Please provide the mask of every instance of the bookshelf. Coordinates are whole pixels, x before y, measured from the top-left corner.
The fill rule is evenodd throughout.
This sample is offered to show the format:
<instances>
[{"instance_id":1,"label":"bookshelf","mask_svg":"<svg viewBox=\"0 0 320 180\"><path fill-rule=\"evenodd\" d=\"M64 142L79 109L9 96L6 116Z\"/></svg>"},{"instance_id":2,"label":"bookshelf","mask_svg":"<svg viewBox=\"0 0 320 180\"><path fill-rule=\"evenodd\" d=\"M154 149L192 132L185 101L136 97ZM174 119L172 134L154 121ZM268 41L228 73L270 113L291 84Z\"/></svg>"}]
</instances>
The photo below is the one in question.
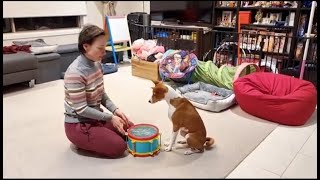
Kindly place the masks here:
<instances>
[{"instance_id":1,"label":"bookshelf","mask_svg":"<svg viewBox=\"0 0 320 180\"><path fill-rule=\"evenodd\" d=\"M303 36L307 31L308 22L310 14L311 7L306 7L307 1L218 1L214 3L213 10L214 17L212 24L213 29L217 31L223 31L226 33L239 33L248 32L265 34L269 36L268 44L270 43L270 39L274 43L273 48L267 47L269 48L264 47L263 51L265 55L271 54L275 56L282 56L283 59L294 59L295 57L297 45L299 45L297 41L298 38L288 38L291 37ZM250 12L249 19L250 23L240 24L239 14L243 12ZM312 33L316 34L317 7L313 23L315 27ZM256 16L259 11L263 15L259 23L256 22ZM213 38L213 42L216 46L222 38L215 36ZM301 24L304 18L305 23ZM283 40L282 36L286 36ZM273 39L270 37L273 36ZM260 38L256 38L256 40Z\"/></svg>"}]
</instances>

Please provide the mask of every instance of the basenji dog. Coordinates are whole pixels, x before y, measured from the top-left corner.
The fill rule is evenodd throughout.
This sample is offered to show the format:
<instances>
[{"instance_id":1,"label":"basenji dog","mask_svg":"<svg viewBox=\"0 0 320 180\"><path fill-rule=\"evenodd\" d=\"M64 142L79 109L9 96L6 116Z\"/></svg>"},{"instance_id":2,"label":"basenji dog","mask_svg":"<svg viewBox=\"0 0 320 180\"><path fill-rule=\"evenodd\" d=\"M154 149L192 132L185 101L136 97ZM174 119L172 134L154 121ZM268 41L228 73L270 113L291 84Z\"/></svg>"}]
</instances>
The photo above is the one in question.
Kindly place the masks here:
<instances>
[{"instance_id":1,"label":"basenji dog","mask_svg":"<svg viewBox=\"0 0 320 180\"><path fill-rule=\"evenodd\" d=\"M183 144L187 144L190 148L183 153L186 155L191 155L189 154L204 152L204 149L213 145L214 143L214 139L210 137L207 137L206 130L205 126L199 114L196 109L189 101L189 100L183 97L172 88L172 87L165 84L161 81L153 81L156 87L152 87L153 93L149 103L155 103L162 100L166 101L169 107L168 114L169 119L173 122L173 129L171 137L169 142L164 144L166 145L165 151L171 151L174 144L175 144L176 138L180 130L180 135L186 139L183 141L178 141L178 143Z\"/></svg>"}]
</instances>

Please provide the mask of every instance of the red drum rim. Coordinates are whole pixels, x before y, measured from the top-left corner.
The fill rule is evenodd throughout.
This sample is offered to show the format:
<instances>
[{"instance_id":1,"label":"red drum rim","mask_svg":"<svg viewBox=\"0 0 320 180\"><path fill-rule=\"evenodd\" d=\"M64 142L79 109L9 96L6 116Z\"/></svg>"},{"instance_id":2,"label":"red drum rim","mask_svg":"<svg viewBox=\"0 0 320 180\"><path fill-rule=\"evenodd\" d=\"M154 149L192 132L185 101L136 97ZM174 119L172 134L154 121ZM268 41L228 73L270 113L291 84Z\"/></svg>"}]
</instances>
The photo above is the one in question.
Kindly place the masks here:
<instances>
[{"instance_id":1,"label":"red drum rim","mask_svg":"<svg viewBox=\"0 0 320 180\"><path fill-rule=\"evenodd\" d=\"M138 124L136 125L131 126L128 130L127 129L128 135L129 137L134 139L137 140L149 140L153 139L158 136L159 132L159 129L155 126L151 124ZM153 135L145 137L138 137L130 133L130 130L133 128L139 127L141 126L147 126L152 127L156 129L156 133Z\"/></svg>"}]
</instances>

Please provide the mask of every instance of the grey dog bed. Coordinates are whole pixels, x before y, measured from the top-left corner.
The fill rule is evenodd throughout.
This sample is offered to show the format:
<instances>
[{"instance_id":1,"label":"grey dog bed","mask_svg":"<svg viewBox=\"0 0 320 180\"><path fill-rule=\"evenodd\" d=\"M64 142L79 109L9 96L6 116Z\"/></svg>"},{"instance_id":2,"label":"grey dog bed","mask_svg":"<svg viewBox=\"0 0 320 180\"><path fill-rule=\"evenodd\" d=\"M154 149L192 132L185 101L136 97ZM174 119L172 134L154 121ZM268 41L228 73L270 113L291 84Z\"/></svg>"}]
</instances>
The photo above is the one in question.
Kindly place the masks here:
<instances>
[{"instance_id":1,"label":"grey dog bed","mask_svg":"<svg viewBox=\"0 0 320 180\"><path fill-rule=\"evenodd\" d=\"M198 83L190 84L177 88L176 91L184 97L188 99L194 106L199 108L202 109L215 112L219 112L228 108L231 106L235 103L235 96L233 92L233 91L215 86L214 85L208 84L201 82L196 82Z\"/></svg>"}]
</instances>

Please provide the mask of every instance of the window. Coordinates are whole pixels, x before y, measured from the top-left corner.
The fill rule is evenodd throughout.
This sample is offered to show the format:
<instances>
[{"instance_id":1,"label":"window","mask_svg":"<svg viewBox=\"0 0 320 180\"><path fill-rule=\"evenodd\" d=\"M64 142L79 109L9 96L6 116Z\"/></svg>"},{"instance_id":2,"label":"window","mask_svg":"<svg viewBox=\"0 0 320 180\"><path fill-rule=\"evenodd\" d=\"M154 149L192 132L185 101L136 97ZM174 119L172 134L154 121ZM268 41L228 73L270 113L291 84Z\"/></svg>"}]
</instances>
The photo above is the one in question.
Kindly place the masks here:
<instances>
[{"instance_id":1,"label":"window","mask_svg":"<svg viewBox=\"0 0 320 180\"><path fill-rule=\"evenodd\" d=\"M11 31L11 27L10 18L4 19L4 22L6 22L7 22L8 26L4 23L4 28L3 26L4 32L17 32L28 31L47 30L51 30L67 28L80 28L80 16L66 16L64 17L44 17L24 18L11 18L11 19L13 26ZM5 31L6 28L7 31Z\"/></svg>"}]
</instances>

